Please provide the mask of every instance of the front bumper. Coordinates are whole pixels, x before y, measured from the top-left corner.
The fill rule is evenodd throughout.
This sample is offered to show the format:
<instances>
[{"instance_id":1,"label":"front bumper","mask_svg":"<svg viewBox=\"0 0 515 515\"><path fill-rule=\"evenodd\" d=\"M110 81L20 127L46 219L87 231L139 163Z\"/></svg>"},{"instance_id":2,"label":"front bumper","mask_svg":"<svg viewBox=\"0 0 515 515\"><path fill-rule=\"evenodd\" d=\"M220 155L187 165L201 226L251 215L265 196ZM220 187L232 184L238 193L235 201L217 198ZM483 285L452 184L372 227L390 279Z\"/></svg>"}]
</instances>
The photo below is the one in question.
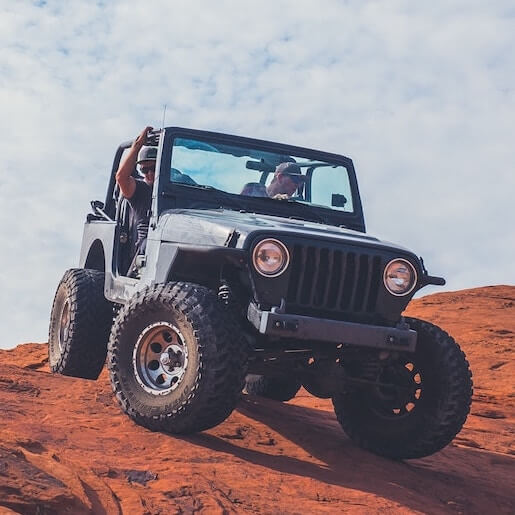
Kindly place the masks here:
<instances>
[{"instance_id":1,"label":"front bumper","mask_svg":"<svg viewBox=\"0 0 515 515\"><path fill-rule=\"evenodd\" d=\"M386 327L326 319L283 313L276 310L268 311L262 311L254 303L250 303L247 314L248 321L263 335L342 344L346 344L370 348L415 352L417 333L406 325L395 327Z\"/></svg>"}]
</instances>

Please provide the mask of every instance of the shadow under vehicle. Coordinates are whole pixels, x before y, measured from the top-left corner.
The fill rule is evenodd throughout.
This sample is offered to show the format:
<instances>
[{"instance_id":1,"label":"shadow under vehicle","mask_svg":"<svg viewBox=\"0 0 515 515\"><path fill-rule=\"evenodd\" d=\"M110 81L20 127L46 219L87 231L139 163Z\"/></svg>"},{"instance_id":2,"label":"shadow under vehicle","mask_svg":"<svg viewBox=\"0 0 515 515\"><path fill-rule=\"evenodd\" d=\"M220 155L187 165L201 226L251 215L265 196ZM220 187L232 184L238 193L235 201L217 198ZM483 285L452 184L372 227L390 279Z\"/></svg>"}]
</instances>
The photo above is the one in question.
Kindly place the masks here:
<instances>
[{"instance_id":1,"label":"shadow under vehicle","mask_svg":"<svg viewBox=\"0 0 515 515\"><path fill-rule=\"evenodd\" d=\"M95 201L85 223L79 268L67 270L57 289L50 320L49 359L52 372L96 380L107 358L112 387L123 411L140 425L155 430L186 434L204 430L222 422L234 409L242 391L282 401L292 399L302 385L314 396L332 399L338 421L352 440L365 449L391 458L415 458L430 455L447 445L462 428L471 406L472 382L468 363L455 340L441 329L425 321L400 316L415 292L427 284L443 285L444 279L429 275L421 258L406 249L367 234L353 161L345 156L253 139L175 127L152 132L147 143L157 147L156 179L153 188L146 253L134 256L135 239L130 207L119 191L114 178L120 162L132 142L121 143L115 155L105 202ZM294 177L295 192L287 194L272 194L277 165L294 162L301 177Z\"/></svg>"}]
</instances>

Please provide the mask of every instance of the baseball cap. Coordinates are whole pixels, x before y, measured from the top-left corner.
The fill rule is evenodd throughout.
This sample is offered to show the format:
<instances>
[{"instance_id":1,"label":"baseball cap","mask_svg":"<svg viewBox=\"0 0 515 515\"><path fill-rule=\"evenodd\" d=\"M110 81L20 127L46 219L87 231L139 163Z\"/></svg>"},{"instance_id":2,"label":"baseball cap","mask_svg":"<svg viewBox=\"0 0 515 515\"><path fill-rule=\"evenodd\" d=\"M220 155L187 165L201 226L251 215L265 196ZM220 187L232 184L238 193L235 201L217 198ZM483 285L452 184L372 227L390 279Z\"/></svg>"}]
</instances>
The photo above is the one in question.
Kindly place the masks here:
<instances>
[{"instance_id":1,"label":"baseball cap","mask_svg":"<svg viewBox=\"0 0 515 515\"><path fill-rule=\"evenodd\" d=\"M280 173L289 175L291 179L298 183L303 182L306 178L302 173L301 169L296 163L290 162L284 162L279 164L276 168L276 173Z\"/></svg>"},{"instance_id":2,"label":"baseball cap","mask_svg":"<svg viewBox=\"0 0 515 515\"><path fill-rule=\"evenodd\" d=\"M157 157L157 147L149 146L143 146L139 151L137 164L140 164L141 162L148 161L156 161Z\"/></svg>"}]
</instances>

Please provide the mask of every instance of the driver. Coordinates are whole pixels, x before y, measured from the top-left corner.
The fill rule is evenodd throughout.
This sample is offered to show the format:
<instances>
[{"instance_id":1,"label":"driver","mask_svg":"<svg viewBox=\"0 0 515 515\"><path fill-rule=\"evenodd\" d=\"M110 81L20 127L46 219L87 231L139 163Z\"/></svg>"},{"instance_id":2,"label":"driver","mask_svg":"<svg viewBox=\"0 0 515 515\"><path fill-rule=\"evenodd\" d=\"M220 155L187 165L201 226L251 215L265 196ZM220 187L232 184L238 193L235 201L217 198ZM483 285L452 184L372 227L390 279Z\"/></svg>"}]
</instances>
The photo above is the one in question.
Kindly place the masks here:
<instances>
[{"instance_id":1,"label":"driver","mask_svg":"<svg viewBox=\"0 0 515 515\"><path fill-rule=\"evenodd\" d=\"M243 195L262 197L268 197L283 200L291 198L295 193L301 184L303 184L306 178L302 174L300 167L296 163L290 162L283 162L276 167L273 178L269 185L266 188L263 184L257 183L249 183L245 185L241 193Z\"/></svg>"},{"instance_id":2,"label":"driver","mask_svg":"<svg viewBox=\"0 0 515 515\"><path fill-rule=\"evenodd\" d=\"M136 251L135 255L145 254L149 223L153 184L155 179L155 170L157 154L157 147L144 146L152 127L146 126L143 130L136 138L131 147L125 160L120 165L116 175L116 180L122 194L128 201L132 211L132 220L137 232ZM134 168L136 164L143 179L135 179L132 175Z\"/></svg>"},{"instance_id":3,"label":"driver","mask_svg":"<svg viewBox=\"0 0 515 515\"><path fill-rule=\"evenodd\" d=\"M305 176L303 176L300 167L296 164L292 162L283 162L277 166L272 180L266 190L268 196L275 199L288 199L293 196L301 184L303 184L305 180Z\"/></svg>"}]
</instances>

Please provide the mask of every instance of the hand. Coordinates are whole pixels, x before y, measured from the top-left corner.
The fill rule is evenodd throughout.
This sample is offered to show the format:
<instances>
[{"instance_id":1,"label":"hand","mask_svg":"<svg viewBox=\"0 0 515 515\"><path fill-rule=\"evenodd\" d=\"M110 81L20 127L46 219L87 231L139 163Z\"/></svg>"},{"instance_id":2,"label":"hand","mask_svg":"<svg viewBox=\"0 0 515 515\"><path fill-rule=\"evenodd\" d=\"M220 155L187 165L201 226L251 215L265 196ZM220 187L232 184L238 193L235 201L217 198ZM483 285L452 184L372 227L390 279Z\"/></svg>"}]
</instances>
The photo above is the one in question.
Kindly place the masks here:
<instances>
[{"instance_id":1,"label":"hand","mask_svg":"<svg viewBox=\"0 0 515 515\"><path fill-rule=\"evenodd\" d=\"M148 126L143 129L143 130L136 138L133 144L133 147L135 147L139 149L146 144L148 136L149 131L153 131L153 127L149 126Z\"/></svg>"}]
</instances>

